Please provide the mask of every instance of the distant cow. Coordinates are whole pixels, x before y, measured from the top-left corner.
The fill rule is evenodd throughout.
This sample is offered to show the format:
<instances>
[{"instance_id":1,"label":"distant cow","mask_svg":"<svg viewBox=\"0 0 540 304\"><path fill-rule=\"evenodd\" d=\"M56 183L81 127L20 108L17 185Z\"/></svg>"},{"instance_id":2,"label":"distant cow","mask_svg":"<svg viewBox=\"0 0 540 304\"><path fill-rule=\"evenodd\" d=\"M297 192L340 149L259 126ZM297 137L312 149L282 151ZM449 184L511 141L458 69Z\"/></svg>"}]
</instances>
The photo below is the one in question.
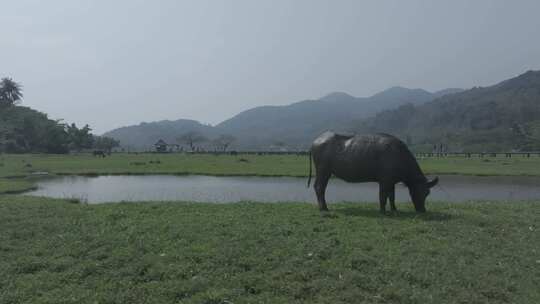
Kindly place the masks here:
<instances>
[{"instance_id":1,"label":"distant cow","mask_svg":"<svg viewBox=\"0 0 540 304\"><path fill-rule=\"evenodd\" d=\"M310 170L308 182L309 187L312 173L311 162L311 156L315 165L316 177L314 186L320 211L328 211L325 198L325 192L329 179L333 175L348 182L379 182L379 193L380 211L385 214L387 201L389 198L392 211L396 211L395 202L395 184L402 181L408 188L412 201L417 212L425 212L425 199L430 194L430 189L438 183L438 177L429 182L422 172L415 158L404 143L397 138L387 134L359 135L353 136L341 135L330 132L325 132L314 141L310 153Z\"/></svg>"},{"instance_id":2,"label":"distant cow","mask_svg":"<svg viewBox=\"0 0 540 304\"><path fill-rule=\"evenodd\" d=\"M106 157L106 153L104 151L100 150L94 150L93 152L93 156L98 157L106 158L104 157Z\"/></svg>"}]
</instances>

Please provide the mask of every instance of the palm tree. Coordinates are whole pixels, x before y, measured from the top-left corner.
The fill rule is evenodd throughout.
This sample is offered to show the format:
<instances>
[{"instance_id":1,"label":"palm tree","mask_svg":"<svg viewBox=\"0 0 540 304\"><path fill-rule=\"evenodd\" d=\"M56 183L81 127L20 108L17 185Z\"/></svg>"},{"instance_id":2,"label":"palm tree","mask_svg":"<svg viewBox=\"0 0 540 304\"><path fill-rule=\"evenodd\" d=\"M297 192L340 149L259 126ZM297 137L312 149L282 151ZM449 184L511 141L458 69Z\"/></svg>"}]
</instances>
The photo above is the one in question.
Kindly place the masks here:
<instances>
[{"instance_id":1,"label":"palm tree","mask_svg":"<svg viewBox=\"0 0 540 304\"><path fill-rule=\"evenodd\" d=\"M0 82L0 105L13 105L18 101L22 99L23 95L22 90L22 86L18 83L14 81L10 78L2 78Z\"/></svg>"}]
</instances>

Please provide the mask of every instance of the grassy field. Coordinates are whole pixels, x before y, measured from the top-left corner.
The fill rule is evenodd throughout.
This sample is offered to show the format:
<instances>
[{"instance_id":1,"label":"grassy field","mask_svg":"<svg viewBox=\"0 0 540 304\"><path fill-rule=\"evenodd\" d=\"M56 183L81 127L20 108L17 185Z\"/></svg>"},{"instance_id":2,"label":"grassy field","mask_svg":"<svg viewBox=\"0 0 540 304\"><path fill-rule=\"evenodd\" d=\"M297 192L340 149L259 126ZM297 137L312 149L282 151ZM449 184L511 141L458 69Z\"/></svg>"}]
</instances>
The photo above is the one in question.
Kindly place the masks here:
<instances>
[{"instance_id":1,"label":"grassy field","mask_svg":"<svg viewBox=\"0 0 540 304\"><path fill-rule=\"evenodd\" d=\"M195 174L218 175L252 175L275 176L307 176L309 165L307 156L268 156L246 155L235 156L223 155L171 154L117 154L104 158L98 158L87 154L75 155L37 155L24 154L22 155L5 155L0 157L0 161L3 165L0 170L0 176L25 176L32 172L43 171L58 174Z\"/></svg>"},{"instance_id":2,"label":"grassy field","mask_svg":"<svg viewBox=\"0 0 540 304\"><path fill-rule=\"evenodd\" d=\"M35 186L31 179L25 178L9 178L11 179L4 178L0 178L0 194L5 193L18 193L26 191L35 188Z\"/></svg>"},{"instance_id":3,"label":"grassy field","mask_svg":"<svg viewBox=\"0 0 540 304\"><path fill-rule=\"evenodd\" d=\"M540 213L537 203L511 203L434 204L426 215L416 215L409 204L400 206L403 211L393 216L379 216L376 204L335 204L328 215L321 215L314 206L306 204L280 204L240 203L224 205L179 203L126 203L99 205L70 204L66 201L34 198L16 195L0 195L0 303L450 303L540 303Z\"/></svg>"},{"instance_id":4,"label":"grassy field","mask_svg":"<svg viewBox=\"0 0 540 304\"><path fill-rule=\"evenodd\" d=\"M399 206L400 214L389 216L379 216L377 204L333 204L331 213L322 216L313 205L298 203L283 204L237 203L224 205L193 203L129 203L88 205L59 200L2 194L0 201L0 303L342 303L540 303L540 235L538 202L522 203L480 203L458 204L432 203L426 215L415 215L410 204ZM40 171L55 174L197 174L222 175L307 176L309 160L304 156L225 156L166 154L119 154L104 159L83 155L0 155L0 193L17 192L33 187L33 174ZM476 159L456 158L418 160L427 174L540 175L540 158L520 158L495 158Z\"/></svg>"},{"instance_id":5,"label":"grassy field","mask_svg":"<svg viewBox=\"0 0 540 304\"><path fill-rule=\"evenodd\" d=\"M53 174L194 174L217 175L295 176L302 177L307 176L309 171L308 156L284 155L272 155L266 156L248 155L230 156L171 154L118 154L102 159L86 154L80 155L0 155L0 193L4 193L9 190L18 190L33 187L33 182L23 179L17 179L6 180L5 177L25 177L37 172L47 172ZM418 160L425 174L503 175L517 175L540 176L540 157L488 158L474 158L453 157L449 158L428 158Z\"/></svg>"}]
</instances>

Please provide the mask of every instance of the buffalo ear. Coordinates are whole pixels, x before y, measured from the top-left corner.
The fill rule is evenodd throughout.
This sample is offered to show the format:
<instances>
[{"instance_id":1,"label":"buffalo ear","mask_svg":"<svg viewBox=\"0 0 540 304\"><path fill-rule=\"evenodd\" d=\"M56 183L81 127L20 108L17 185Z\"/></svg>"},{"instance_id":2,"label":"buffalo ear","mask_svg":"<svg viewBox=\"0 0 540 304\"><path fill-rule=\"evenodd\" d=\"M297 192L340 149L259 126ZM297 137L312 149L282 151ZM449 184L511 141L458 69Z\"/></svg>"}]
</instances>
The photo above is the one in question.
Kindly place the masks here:
<instances>
[{"instance_id":1,"label":"buffalo ear","mask_svg":"<svg viewBox=\"0 0 540 304\"><path fill-rule=\"evenodd\" d=\"M435 184L436 186L439 180L438 177L435 177L434 179L426 183L429 188L431 188L435 186Z\"/></svg>"}]
</instances>

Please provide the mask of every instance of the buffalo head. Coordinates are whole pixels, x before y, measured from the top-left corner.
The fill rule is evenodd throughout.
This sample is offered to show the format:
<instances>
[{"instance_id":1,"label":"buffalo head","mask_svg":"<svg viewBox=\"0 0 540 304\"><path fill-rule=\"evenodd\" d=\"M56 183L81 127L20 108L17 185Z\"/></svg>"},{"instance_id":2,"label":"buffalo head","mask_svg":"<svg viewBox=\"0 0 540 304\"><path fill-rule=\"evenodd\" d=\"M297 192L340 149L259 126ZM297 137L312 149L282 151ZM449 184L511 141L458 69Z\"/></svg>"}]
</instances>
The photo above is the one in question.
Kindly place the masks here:
<instances>
[{"instance_id":1,"label":"buffalo head","mask_svg":"<svg viewBox=\"0 0 540 304\"><path fill-rule=\"evenodd\" d=\"M423 181L410 186L409 187L409 192L416 211L422 213L426 211L425 206L425 202L426 198L430 193L430 189L438 183L438 177L436 177L430 181Z\"/></svg>"}]
</instances>

